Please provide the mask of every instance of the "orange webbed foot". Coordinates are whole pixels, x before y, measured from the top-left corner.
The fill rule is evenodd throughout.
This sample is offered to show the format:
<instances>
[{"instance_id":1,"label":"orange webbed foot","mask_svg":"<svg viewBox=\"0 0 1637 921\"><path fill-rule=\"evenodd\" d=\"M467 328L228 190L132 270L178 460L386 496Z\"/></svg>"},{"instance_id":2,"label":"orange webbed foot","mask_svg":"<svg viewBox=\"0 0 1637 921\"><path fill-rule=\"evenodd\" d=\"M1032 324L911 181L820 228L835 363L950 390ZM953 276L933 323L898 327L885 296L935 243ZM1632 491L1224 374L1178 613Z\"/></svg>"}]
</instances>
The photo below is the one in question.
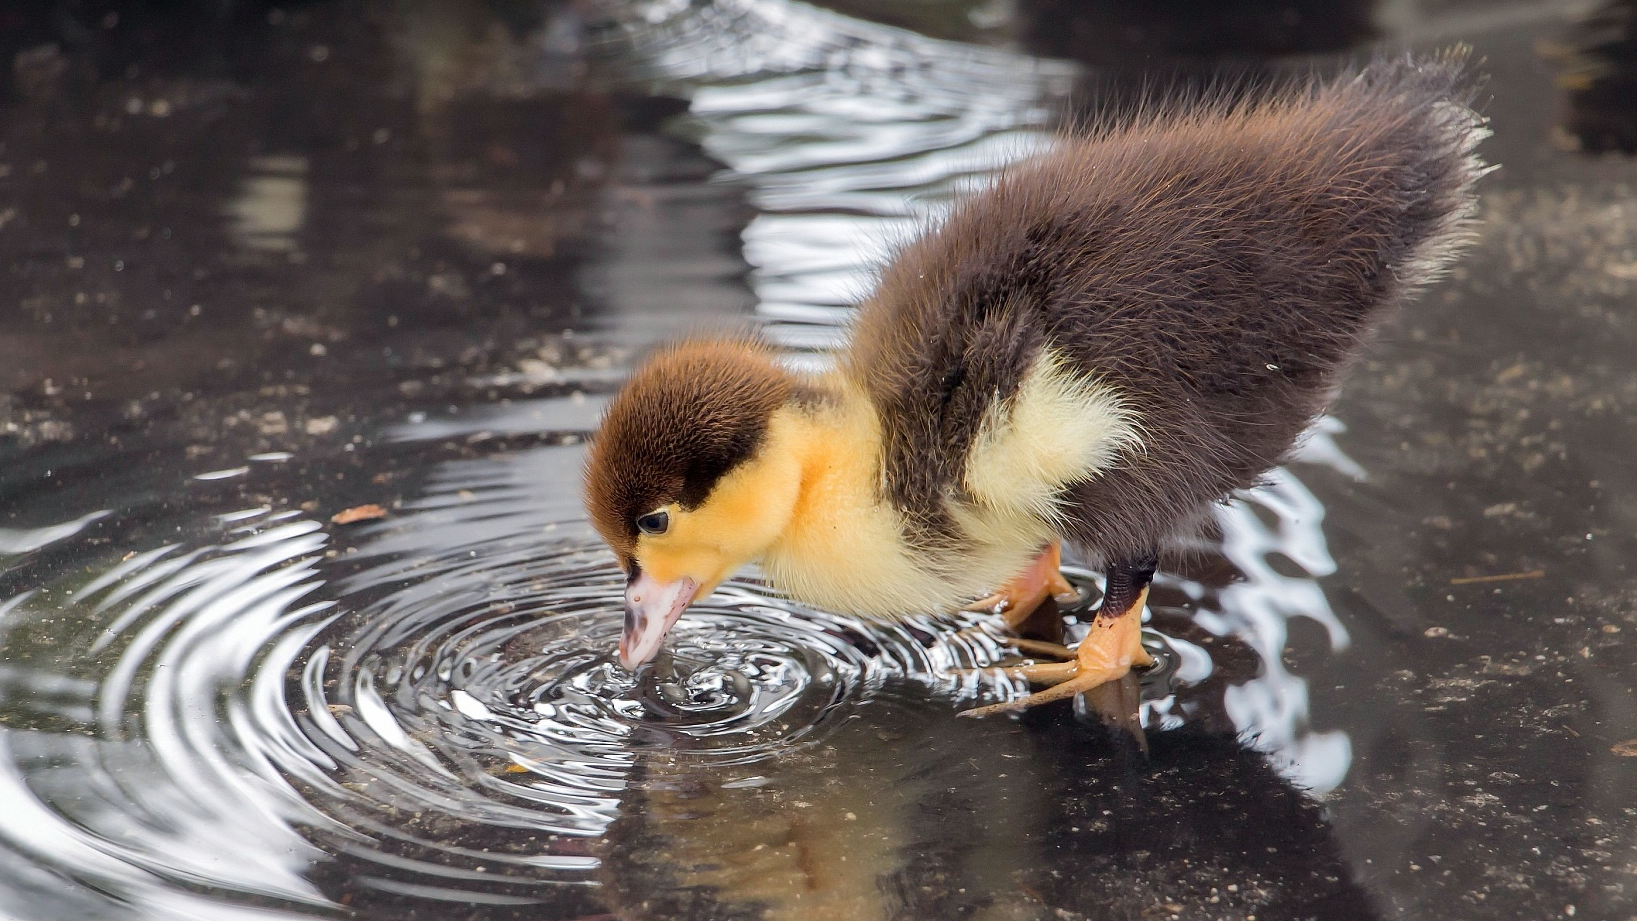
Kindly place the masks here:
<instances>
[{"instance_id":1,"label":"orange webbed foot","mask_svg":"<svg viewBox=\"0 0 1637 921\"><path fill-rule=\"evenodd\" d=\"M1004 669L1009 676L1026 679L1032 684L1049 685L1046 689L1019 699L964 711L961 716L975 717L1007 712L1015 712L1052 701L1069 698L1123 677L1134 667L1145 667L1153 664L1153 657L1141 646L1141 618L1152 574L1152 566L1142 566L1133 570L1111 567L1108 592L1088 634L1072 652L1072 661L1031 664ZM1055 655L1063 647L1026 641L1013 641L1024 651Z\"/></svg>"},{"instance_id":2,"label":"orange webbed foot","mask_svg":"<svg viewBox=\"0 0 1637 921\"><path fill-rule=\"evenodd\" d=\"M1011 579L996 592L969 605L966 610L975 612L1000 613L1009 629L1016 631L1028 620L1029 616L1049 598L1056 597L1071 599L1079 593L1061 574L1061 557L1059 544L1054 541L1047 546L1024 571Z\"/></svg>"}]
</instances>

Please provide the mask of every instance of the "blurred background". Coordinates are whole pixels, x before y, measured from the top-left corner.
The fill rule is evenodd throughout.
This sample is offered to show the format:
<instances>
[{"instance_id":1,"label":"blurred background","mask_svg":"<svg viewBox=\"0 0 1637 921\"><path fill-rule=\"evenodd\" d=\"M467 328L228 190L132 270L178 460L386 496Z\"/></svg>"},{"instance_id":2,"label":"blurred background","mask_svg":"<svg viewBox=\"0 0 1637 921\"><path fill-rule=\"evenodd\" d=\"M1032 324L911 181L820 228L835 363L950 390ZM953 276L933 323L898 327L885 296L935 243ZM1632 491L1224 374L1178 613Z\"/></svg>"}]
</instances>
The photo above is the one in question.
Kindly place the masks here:
<instances>
[{"instance_id":1,"label":"blurred background","mask_svg":"<svg viewBox=\"0 0 1637 921\"><path fill-rule=\"evenodd\" d=\"M1637 914L1637 426L1637 4L1624 0L197 0L10 0L0 10L0 917L23 919L1151 919L1629 918ZM1467 258L1387 329L1293 462L1221 510L1218 536L1191 571L1162 574L1148 635L1163 663L1142 685L1147 757L1067 707L985 722L953 719L959 708L1017 690L985 669L1005 654L971 619L874 625L798 608L741 582L704 608L656 679L638 684L611 665L619 578L578 508L580 449L603 401L646 347L688 331L757 325L798 363L821 366L890 250L999 168L1146 94L1199 93L1456 45L1470 46L1490 127L1478 235ZM1074 569L1085 604L1097 596L1097 574Z\"/></svg>"}]
</instances>

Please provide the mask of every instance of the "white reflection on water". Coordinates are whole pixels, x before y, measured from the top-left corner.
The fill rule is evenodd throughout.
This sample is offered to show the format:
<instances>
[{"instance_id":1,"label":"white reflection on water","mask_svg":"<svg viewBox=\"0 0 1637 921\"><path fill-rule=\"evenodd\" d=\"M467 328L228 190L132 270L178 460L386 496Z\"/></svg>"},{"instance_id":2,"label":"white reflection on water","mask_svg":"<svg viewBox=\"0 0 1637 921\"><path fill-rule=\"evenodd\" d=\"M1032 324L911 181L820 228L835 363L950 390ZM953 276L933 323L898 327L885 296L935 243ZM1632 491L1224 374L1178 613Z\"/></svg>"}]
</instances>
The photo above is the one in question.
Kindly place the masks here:
<instances>
[{"instance_id":1,"label":"white reflection on water","mask_svg":"<svg viewBox=\"0 0 1637 921\"><path fill-rule=\"evenodd\" d=\"M729 0L707 4L657 1L622 14L627 33L653 75L691 94L691 130L707 152L731 168L725 179L747 186L758 213L743 231L744 255L753 268L751 282L770 338L796 348L821 348L835 344L853 305L870 290L876 269L893 247L935 218L955 193L978 185L997 168L1032 153L1048 142L1054 110L1069 93L1074 67L1007 51L933 39L785 0Z\"/></svg>"},{"instance_id":2,"label":"white reflection on water","mask_svg":"<svg viewBox=\"0 0 1637 921\"><path fill-rule=\"evenodd\" d=\"M298 249L298 236L306 220L308 192L308 161L304 156L254 156L249 162L250 170L240 182L238 195L227 202L225 210L233 238L245 249L284 252Z\"/></svg>"},{"instance_id":3,"label":"white reflection on water","mask_svg":"<svg viewBox=\"0 0 1637 921\"><path fill-rule=\"evenodd\" d=\"M33 552L77 534L93 523L109 515L109 511L99 510L62 523L35 528L16 529L12 528L0 528L0 555L13 555Z\"/></svg>"},{"instance_id":4,"label":"white reflection on water","mask_svg":"<svg viewBox=\"0 0 1637 921\"><path fill-rule=\"evenodd\" d=\"M145 857L136 847L111 841L69 821L37 797L23 768L43 756L61 758L72 753L42 736L0 732L0 814L7 818L0 826L0 851L15 859L6 860L7 874L16 876L0 889L0 911L9 917L42 918L219 919L223 921L270 921L310 916L258 906L241 906L169 884L145 865ZM268 891L263 885L277 887L279 896L323 904L305 881L284 869L272 848L264 848L257 858L266 865L259 880L247 881L246 891ZM63 876L91 882L96 890L118 894L117 909L66 885ZM232 853L216 852L212 869L232 861ZM288 846L292 853L306 846Z\"/></svg>"},{"instance_id":5,"label":"white reflection on water","mask_svg":"<svg viewBox=\"0 0 1637 921\"><path fill-rule=\"evenodd\" d=\"M1327 628L1333 653L1345 649L1349 639L1315 578L1336 571L1321 529L1325 508L1290 471L1282 467L1269 474L1267 483L1221 510L1222 551L1246 577L1220 591L1220 618L1229 630L1256 650L1264 672L1260 677L1224 690L1224 705L1235 725L1254 746L1269 753L1276 768L1295 783L1320 795L1341 784L1352 761L1349 735L1339 730L1320 732L1311 727L1307 681L1286 671L1282 658L1291 618L1306 617ZM1303 575L1282 576L1269 563L1279 553L1300 565ZM1257 517L1254 506L1272 513L1276 523L1270 528Z\"/></svg>"},{"instance_id":6,"label":"white reflection on water","mask_svg":"<svg viewBox=\"0 0 1637 921\"><path fill-rule=\"evenodd\" d=\"M74 624L107 620L83 655L86 661L102 660L99 681L60 678L38 693L6 700L23 726L28 712L76 721L72 732L9 730L0 739L0 848L26 857L9 863L51 866L99 891L114 893L130 912L43 913L25 909L24 917L296 917L265 908L237 907L189 890L190 885L212 886L300 905L328 905L304 874L323 855L294 829L327 821L292 792L269 762L260 741L278 738L262 720L287 720L282 704L272 711L245 687L246 676L262 665L281 677L291 648L266 648L267 637L299 634L324 606L303 601L315 588L312 559L325 543L315 523L300 523L242 532L217 555L170 545L128 555L101 575L67 592L33 592L7 616L11 629L36 628L62 618ZM29 652L45 663L70 651L64 648ZM0 899L20 894L0 887Z\"/></svg>"}]
</instances>

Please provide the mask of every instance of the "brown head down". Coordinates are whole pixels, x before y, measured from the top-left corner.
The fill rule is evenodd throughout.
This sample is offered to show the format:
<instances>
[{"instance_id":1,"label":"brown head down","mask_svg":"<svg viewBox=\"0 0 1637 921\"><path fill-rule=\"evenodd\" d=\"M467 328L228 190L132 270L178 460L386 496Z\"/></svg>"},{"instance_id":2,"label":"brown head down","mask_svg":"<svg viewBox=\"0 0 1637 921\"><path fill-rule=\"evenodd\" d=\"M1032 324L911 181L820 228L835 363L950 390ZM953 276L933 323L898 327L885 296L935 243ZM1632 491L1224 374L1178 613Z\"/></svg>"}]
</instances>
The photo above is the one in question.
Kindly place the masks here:
<instances>
[{"instance_id":1,"label":"brown head down","mask_svg":"<svg viewBox=\"0 0 1637 921\"><path fill-rule=\"evenodd\" d=\"M721 478L754 456L764 437L773 412L791 400L795 385L792 376L775 362L766 346L751 340L687 341L655 353L638 369L608 407L589 452L585 476L586 503L593 524L614 551L624 571L633 576L640 517L670 504L689 510L701 505Z\"/></svg>"}]
</instances>

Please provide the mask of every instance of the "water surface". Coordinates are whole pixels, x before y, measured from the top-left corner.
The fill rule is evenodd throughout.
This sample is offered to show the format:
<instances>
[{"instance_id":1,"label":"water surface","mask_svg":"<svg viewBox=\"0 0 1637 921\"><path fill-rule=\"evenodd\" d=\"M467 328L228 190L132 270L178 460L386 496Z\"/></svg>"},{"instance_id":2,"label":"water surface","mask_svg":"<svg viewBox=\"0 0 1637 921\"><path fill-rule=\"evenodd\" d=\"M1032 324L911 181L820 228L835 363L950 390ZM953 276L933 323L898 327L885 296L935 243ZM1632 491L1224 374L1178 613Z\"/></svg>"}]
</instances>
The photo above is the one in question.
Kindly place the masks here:
<instances>
[{"instance_id":1,"label":"water surface","mask_svg":"<svg viewBox=\"0 0 1637 921\"><path fill-rule=\"evenodd\" d=\"M19 47L0 120L0 279L16 309L0 318L0 798L0 912L16 918L680 918L856 919L1629 917L1634 853L1633 522L1633 165L1575 126L1612 124L1576 73L1610 74L1610 51L1582 40L1589 6L1354 3L1317 17L1307 3L1225 3L1220 21L1098 4L839 3L830 9L786 0L540 5L473 2L245 4L70 21L0 13ZM1195 563L1158 579L1144 641L1162 662L1137 688L1149 753L1105 729L1082 701L1005 719L958 720L959 709L1023 692L991 667L1009 655L983 615L875 624L790 604L748 579L728 585L683 620L657 669L635 678L615 664L620 578L578 507L580 448L601 405L645 346L691 329L758 323L799 362L821 364L890 249L1002 165L1042 148L1063 119L1113 105L1156 72L1184 80L1328 62L1373 40L1428 46L1471 41L1491 72L1484 223L1470 259L1388 330L1293 461L1226 505ZM1098 599L1098 573L1071 566L1082 599L1067 608L1071 634ZM332 516L371 503L384 514L341 525Z\"/></svg>"}]
</instances>

